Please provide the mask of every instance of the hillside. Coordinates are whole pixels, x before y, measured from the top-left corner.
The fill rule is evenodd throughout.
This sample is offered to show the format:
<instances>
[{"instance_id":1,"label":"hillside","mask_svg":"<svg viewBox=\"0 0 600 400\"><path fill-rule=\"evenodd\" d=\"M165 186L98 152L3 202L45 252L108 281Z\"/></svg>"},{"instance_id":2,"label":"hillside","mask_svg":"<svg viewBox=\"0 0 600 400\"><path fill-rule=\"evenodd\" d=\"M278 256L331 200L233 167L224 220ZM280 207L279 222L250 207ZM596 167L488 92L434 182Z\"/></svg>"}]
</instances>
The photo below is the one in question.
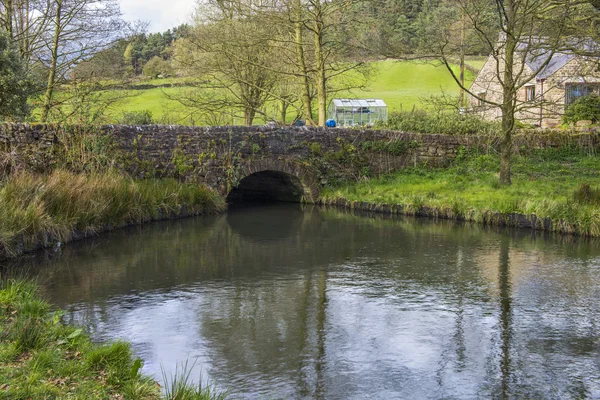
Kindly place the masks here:
<instances>
[{"instance_id":1,"label":"hillside","mask_svg":"<svg viewBox=\"0 0 600 400\"><path fill-rule=\"evenodd\" d=\"M401 61L388 60L373 63L373 73L366 85L363 89L356 89L346 92L338 93L335 97L368 98L383 98L389 106L390 112L426 107L425 100L431 96L441 95L442 91L451 96L458 96L459 91L457 86L443 65L412 61ZM175 99L182 94L191 89L186 83L186 78L171 78L142 81L136 84L143 89L129 90L119 90L128 96L113 105L108 111L107 122L116 122L122 117L123 113L145 111L151 112L155 122L166 124L203 125L207 123L193 116L193 109L188 109ZM477 69L481 67L482 63L481 59L474 59L469 62L472 68ZM471 82L475 78L472 72L467 71L467 81ZM259 118L255 123L264 123ZM296 116L292 111L290 118Z\"/></svg>"}]
</instances>

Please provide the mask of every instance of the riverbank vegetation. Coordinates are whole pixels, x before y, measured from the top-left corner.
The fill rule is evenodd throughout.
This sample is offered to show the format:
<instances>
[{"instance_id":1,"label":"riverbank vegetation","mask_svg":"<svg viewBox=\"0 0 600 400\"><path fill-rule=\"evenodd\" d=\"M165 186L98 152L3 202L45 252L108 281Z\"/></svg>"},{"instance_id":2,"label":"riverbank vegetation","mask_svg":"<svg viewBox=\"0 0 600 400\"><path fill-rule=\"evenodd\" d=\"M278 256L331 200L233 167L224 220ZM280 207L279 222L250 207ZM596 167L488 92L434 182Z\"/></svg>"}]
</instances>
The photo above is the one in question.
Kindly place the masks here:
<instances>
[{"instance_id":1,"label":"riverbank vegetation","mask_svg":"<svg viewBox=\"0 0 600 400\"><path fill-rule=\"evenodd\" d=\"M19 172L13 174L0 184L0 257L14 257L31 250L59 244L107 230L159 219L214 213L225 210L224 199L214 192L197 184L187 184L169 179L134 180L117 171L111 170L86 174L78 174L59 169L47 175Z\"/></svg>"},{"instance_id":2,"label":"riverbank vegetation","mask_svg":"<svg viewBox=\"0 0 600 400\"><path fill-rule=\"evenodd\" d=\"M451 166L445 169L433 169L423 166L409 168L387 176L344 185L324 191L323 202L333 204L341 200L364 202L380 205L401 205L405 214L414 215L422 214L425 209L440 217L493 223L499 214L506 216L515 213L526 215L534 214L540 219L552 219L552 230L590 236L600 236L600 177L597 172L600 168L600 159L593 154L582 154L578 149L565 148L560 149L547 149L524 152L514 157L512 170L514 179L511 187L500 186L499 173L499 155L495 153L486 154L461 152Z\"/></svg>"},{"instance_id":3,"label":"riverbank vegetation","mask_svg":"<svg viewBox=\"0 0 600 400\"><path fill-rule=\"evenodd\" d=\"M183 368L175 377L164 377L164 393L158 383L151 378L141 374L142 361L135 358L129 344L120 342L103 345L95 344L81 328L65 325L61 321L62 312L54 309L40 297L38 286L30 282L15 280L4 280L0 288L0 341L0 399L120 399L215 400L224 399L226 395L217 393L211 388L191 384L189 369Z\"/></svg>"}]
</instances>

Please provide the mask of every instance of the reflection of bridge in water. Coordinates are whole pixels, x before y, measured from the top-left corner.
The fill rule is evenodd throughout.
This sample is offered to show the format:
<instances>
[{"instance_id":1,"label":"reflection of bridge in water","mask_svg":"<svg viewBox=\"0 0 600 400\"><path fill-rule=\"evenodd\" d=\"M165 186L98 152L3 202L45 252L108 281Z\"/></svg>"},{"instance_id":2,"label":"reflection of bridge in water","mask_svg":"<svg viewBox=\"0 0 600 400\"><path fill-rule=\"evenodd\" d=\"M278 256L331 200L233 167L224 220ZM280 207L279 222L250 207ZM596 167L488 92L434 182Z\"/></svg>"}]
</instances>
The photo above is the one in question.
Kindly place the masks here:
<instances>
[{"instance_id":1,"label":"reflection of bridge in water","mask_svg":"<svg viewBox=\"0 0 600 400\"><path fill-rule=\"evenodd\" d=\"M327 398L348 397L353 393L382 393L394 397L414 398L437 394L453 397L518 397L524 393L537 397L551 398L546 380L548 371L566 378L553 381L555 391L566 396L580 389L595 393L590 381L564 375L564 366L574 360L593 379L594 370L587 363L594 353L597 329L587 323L595 317L585 313L584 302L594 300L598 290L597 247L582 239L568 248L553 240L532 240L530 232L503 231L477 226L404 219L360 218L339 211L297 206L275 206L234 210L229 215L151 225L127 230L69 246L53 266L42 270L41 277L53 302L67 308L67 318L84 324L103 337L122 337L132 342L154 372L160 359L167 366L177 359L199 356L206 372L226 388L240 388L248 396ZM577 268L562 268L561 263L577 264ZM275 385L282 393L270 392Z\"/></svg>"}]
</instances>

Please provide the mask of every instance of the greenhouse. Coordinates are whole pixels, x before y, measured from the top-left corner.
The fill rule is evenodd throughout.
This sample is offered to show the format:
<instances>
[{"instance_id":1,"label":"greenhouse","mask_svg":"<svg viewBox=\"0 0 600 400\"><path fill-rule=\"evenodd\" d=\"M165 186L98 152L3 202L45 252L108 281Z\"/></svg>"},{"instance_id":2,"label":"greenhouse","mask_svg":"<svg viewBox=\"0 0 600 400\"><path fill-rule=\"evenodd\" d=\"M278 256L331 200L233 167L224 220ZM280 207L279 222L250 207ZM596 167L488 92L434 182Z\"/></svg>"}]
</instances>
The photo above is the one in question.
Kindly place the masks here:
<instances>
[{"instance_id":1,"label":"greenhouse","mask_svg":"<svg viewBox=\"0 0 600 400\"><path fill-rule=\"evenodd\" d=\"M385 122L388 118L388 108L385 102L381 99L333 99L330 104L328 115L329 120L335 121L334 126L348 127L357 126L372 126L378 122Z\"/></svg>"}]
</instances>

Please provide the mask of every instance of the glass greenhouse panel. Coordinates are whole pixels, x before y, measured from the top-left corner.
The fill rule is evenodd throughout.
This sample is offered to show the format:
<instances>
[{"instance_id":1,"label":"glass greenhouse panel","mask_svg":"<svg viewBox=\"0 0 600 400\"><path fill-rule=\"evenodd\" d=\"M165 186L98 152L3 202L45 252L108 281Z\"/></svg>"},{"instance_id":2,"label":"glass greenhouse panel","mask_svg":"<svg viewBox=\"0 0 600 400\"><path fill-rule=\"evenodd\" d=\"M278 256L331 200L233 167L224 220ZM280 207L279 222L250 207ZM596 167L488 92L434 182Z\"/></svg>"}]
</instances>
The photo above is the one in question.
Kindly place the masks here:
<instances>
[{"instance_id":1,"label":"glass greenhouse panel","mask_svg":"<svg viewBox=\"0 0 600 400\"><path fill-rule=\"evenodd\" d=\"M344 127L367 126L372 126L379 122L386 122L388 119L388 108L385 102L381 99L333 99L330 104L328 112L328 118L335 121L337 126Z\"/></svg>"}]
</instances>

